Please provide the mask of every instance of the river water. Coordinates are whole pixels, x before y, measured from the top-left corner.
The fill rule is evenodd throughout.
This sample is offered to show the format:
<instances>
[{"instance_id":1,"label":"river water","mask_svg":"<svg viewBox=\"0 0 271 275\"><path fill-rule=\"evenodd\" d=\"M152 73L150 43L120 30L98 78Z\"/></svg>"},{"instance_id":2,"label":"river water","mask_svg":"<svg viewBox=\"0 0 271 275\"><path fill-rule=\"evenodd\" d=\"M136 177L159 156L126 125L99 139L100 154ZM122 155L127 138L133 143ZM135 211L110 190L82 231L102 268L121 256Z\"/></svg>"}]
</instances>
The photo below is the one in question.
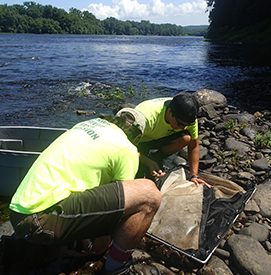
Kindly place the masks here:
<instances>
[{"instance_id":1,"label":"river water","mask_svg":"<svg viewBox=\"0 0 271 275\"><path fill-rule=\"evenodd\" d=\"M255 46L239 44L229 44L204 42L202 37L165 37L121 36L61 35L7 34L0 34L0 125L26 125L60 127L70 127L80 121L94 117L101 113L112 113L111 109L115 106L117 100L106 99L97 94L97 89L103 90L104 85L119 86L126 94L126 102L136 104L146 98L172 96L181 90L194 91L202 89L212 89L223 93L228 99L228 103L235 106L239 104L248 109L260 100L268 107L269 103L269 91L271 80L271 66L270 57L261 49ZM93 111L97 112L81 116L77 115L77 110ZM129 86L135 92L132 97L129 93Z\"/></svg>"}]
</instances>

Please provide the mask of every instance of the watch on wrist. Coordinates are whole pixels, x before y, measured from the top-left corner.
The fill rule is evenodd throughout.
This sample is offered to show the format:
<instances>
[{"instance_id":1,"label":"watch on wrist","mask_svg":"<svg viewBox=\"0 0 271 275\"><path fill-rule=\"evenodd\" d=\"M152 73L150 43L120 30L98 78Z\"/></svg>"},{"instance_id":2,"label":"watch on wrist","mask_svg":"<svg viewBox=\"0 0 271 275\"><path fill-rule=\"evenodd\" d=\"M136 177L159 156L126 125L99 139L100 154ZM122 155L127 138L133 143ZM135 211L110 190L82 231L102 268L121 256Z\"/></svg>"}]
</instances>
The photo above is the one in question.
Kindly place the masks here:
<instances>
[{"instance_id":1,"label":"watch on wrist","mask_svg":"<svg viewBox=\"0 0 271 275\"><path fill-rule=\"evenodd\" d=\"M199 178L199 176L197 175L192 175L190 178L190 180L194 178Z\"/></svg>"}]
</instances>

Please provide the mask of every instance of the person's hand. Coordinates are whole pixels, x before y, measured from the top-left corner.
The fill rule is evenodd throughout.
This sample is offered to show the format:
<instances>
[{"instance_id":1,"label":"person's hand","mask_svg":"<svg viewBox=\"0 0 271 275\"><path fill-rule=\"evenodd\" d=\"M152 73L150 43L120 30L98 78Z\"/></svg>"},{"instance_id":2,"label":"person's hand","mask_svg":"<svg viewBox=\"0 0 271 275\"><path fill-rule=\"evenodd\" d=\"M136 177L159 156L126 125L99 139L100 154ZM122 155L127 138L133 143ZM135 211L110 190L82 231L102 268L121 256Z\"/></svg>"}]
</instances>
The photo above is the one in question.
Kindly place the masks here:
<instances>
[{"instance_id":1,"label":"person's hand","mask_svg":"<svg viewBox=\"0 0 271 275\"><path fill-rule=\"evenodd\" d=\"M166 172L162 171L159 167L157 163L154 161L150 160L148 164L148 165L150 172L151 175L157 178L161 178L162 177L166 174Z\"/></svg>"},{"instance_id":2,"label":"person's hand","mask_svg":"<svg viewBox=\"0 0 271 275\"><path fill-rule=\"evenodd\" d=\"M193 182L197 185L195 186L199 186L199 184L204 184L209 188L213 187L212 186L204 181L204 180L197 177L193 177L195 178L192 178L189 180Z\"/></svg>"}]
</instances>

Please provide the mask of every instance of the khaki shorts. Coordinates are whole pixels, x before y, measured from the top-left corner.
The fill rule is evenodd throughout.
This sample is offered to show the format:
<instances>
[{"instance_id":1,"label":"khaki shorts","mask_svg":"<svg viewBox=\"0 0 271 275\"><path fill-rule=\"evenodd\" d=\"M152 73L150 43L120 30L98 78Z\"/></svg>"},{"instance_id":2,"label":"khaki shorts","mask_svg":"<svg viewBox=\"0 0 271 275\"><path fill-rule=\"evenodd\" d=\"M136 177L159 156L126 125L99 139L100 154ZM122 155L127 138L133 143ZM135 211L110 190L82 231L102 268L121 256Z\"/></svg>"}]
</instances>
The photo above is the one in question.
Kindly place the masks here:
<instances>
[{"instance_id":1,"label":"khaki shorts","mask_svg":"<svg viewBox=\"0 0 271 275\"><path fill-rule=\"evenodd\" d=\"M80 240L109 235L113 235L121 219L124 212L124 194L122 182L118 181L116 182L86 190L84 192L74 193L62 201L47 209L38 213L26 215L11 211L10 218L12 224L17 238L23 238L33 243L40 244L64 244L72 242L76 240Z\"/></svg>"}]
</instances>

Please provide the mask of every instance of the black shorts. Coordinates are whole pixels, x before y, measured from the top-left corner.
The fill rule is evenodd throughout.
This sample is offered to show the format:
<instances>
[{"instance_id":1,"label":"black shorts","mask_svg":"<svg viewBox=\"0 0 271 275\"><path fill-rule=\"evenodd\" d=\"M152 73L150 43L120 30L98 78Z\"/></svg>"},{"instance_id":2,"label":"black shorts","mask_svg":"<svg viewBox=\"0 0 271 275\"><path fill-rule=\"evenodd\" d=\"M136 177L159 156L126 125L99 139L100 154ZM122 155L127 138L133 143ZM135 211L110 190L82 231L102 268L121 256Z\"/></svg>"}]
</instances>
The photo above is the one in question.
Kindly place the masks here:
<instances>
[{"instance_id":1,"label":"black shorts","mask_svg":"<svg viewBox=\"0 0 271 275\"><path fill-rule=\"evenodd\" d=\"M152 149L158 149L158 151L162 147L169 144L175 140L181 137L188 135L190 136L190 133L187 131L189 130L183 130L174 133L168 136L163 137L158 139L156 139L146 142L139 143L138 147L138 151L147 156L148 156L149 151Z\"/></svg>"},{"instance_id":2,"label":"black shorts","mask_svg":"<svg viewBox=\"0 0 271 275\"><path fill-rule=\"evenodd\" d=\"M10 219L18 238L24 238L32 243L41 244L65 244L76 240L80 240L109 235L113 235L121 219L124 212L124 194L122 182L118 181L116 182L86 190L83 192L73 193L68 197L48 209L34 214L26 215L11 211L10 215Z\"/></svg>"}]
</instances>

